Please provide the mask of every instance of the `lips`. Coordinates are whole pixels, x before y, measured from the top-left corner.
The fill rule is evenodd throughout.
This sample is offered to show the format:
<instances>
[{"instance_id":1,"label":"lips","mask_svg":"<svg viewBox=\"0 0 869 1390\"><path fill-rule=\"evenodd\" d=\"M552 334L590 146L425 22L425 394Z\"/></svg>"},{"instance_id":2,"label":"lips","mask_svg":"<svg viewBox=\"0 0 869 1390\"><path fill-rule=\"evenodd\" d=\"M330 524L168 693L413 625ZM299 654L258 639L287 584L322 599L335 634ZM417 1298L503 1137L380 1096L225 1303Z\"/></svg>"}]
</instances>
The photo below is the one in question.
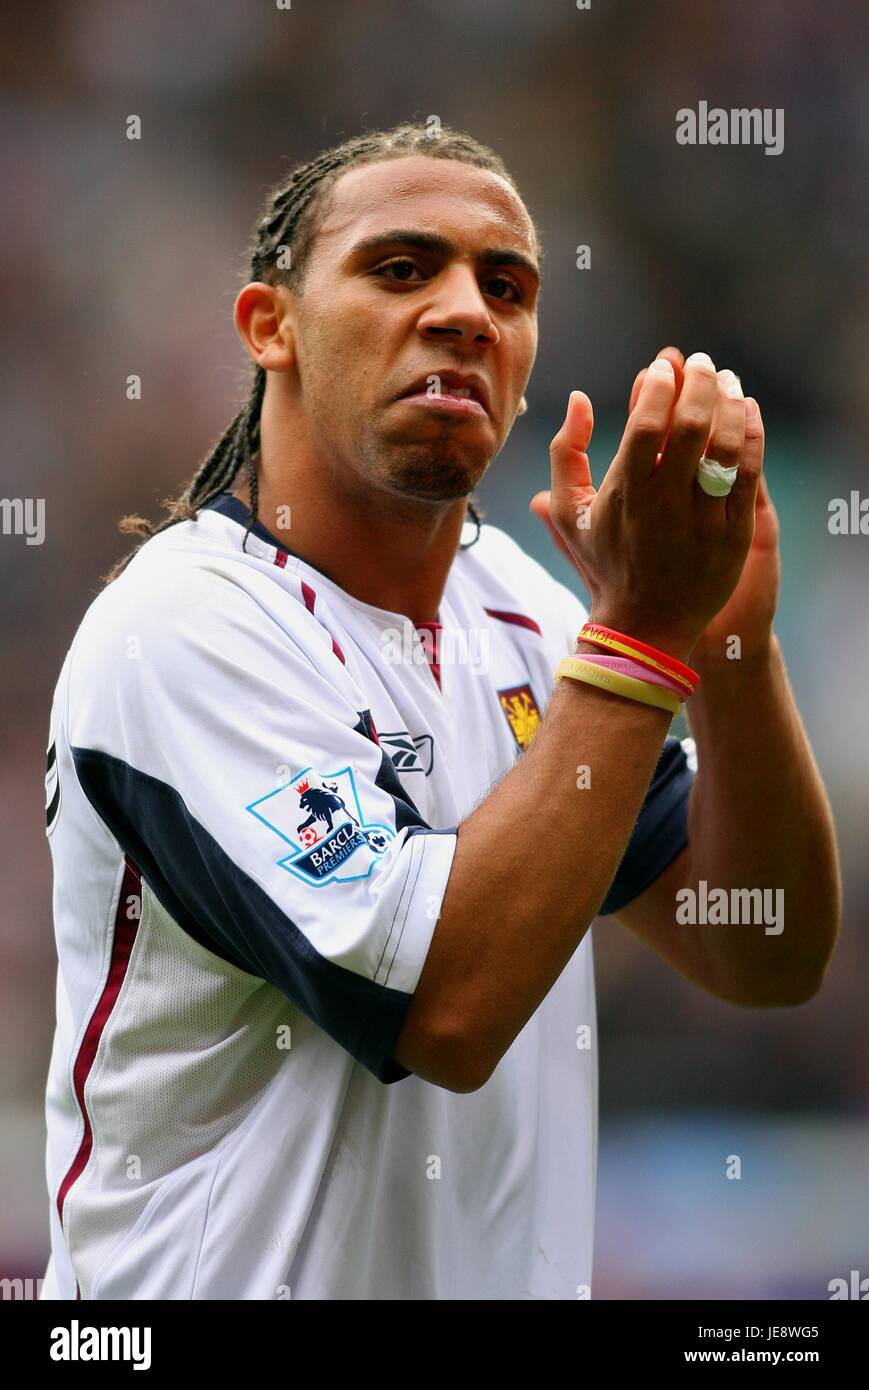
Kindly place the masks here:
<instances>
[{"instance_id":1,"label":"lips","mask_svg":"<svg viewBox=\"0 0 869 1390\"><path fill-rule=\"evenodd\" d=\"M398 398L425 397L434 404L447 399L459 401L465 400L474 403L488 413L488 390L481 377L475 374L457 372L453 370L440 371L432 369L416 379ZM439 383L439 391L433 389L433 378L435 387Z\"/></svg>"}]
</instances>

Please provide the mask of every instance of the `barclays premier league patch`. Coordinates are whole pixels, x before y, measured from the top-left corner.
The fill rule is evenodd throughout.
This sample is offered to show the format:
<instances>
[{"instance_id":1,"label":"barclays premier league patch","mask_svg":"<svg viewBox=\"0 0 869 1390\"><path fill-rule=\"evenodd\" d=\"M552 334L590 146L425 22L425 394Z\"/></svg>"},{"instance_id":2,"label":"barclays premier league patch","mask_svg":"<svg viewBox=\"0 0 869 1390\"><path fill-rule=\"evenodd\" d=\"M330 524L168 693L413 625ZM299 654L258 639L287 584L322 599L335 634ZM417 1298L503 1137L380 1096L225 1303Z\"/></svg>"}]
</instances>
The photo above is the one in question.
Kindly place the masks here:
<instances>
[{"instance_id":1,"label":"barclays premier league patch","mask_svg":"<svg viewBox=\"0 0 869 1390\"><path fill-rule=\"evenodd\" d=\"M395 831L387 825L365 820L357 791L353 770L349 766L330 774L320 774L310 767L298 773L288 783L250 804L246 809L294 849L277 863L313 887L350 881L369 876L374 863L384 852Z\"/></svg>"}]
</instances>

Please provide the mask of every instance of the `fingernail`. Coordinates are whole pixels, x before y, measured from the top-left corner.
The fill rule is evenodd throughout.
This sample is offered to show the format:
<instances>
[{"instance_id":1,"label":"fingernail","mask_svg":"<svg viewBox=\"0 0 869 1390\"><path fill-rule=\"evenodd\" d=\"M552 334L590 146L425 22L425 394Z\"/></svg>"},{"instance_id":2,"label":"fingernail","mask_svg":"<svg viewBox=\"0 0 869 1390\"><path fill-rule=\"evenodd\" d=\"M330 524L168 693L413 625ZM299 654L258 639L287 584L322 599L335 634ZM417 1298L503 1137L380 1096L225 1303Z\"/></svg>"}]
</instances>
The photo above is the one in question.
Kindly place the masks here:
<instances>
[{"instance_id":1,"label":"fingernail","mask_svg":"<svg viewBox=\"0 0 869 1390\"><path fill-rule=\"evenodd\" d=\"M687 358L685 364L686 368L692 366L703 367L715 371L714 363L708 354L704 352L695 352Z\"/></svg>"},{"instance_id":2,"label":"fingernail","mask_svg":"<svg viewBox=\"0 0 869 1390\"><path fill-rule=\"evenodd\" d=\"M668 358L656 358L650 365L648 369L649 373L659 376L672 378L674 375L674 369Z\"/></svg>"},{"instance_id":3,"label":"fingernail","mask_svg":"<svg viewBox=\"0 0 869 1390\"><path fill-rule=\"evenodd\" d=\"M734 399L742 399L744 395L739 377L729 369L725 369L719 375L725 387L725 393L726 397Z\"/></svg>"},{"instance_id":4,"label":"fingernail","mask_svg":"<svg viewBox=\"0 0 869 1390\"><path fill-rule=\"evenodd\" d=\"M760 415L757 403L753 398L746 398L746 422L753 425L757 423Z\"/></svg>"}]
</instances>

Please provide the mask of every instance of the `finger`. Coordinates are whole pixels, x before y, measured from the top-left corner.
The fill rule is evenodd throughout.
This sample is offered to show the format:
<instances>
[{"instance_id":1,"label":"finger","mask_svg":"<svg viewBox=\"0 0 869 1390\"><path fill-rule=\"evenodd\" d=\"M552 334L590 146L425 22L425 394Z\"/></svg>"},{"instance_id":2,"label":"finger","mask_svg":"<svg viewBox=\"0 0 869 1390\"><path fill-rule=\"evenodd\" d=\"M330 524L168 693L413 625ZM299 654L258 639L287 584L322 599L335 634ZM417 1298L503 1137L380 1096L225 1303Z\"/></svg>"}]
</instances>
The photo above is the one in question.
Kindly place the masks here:
<instances>
[{"instance_id":1,"label":"finger","mask_svg":"<svg viewBox=\"0 0 869 1390\"><path fill-rule=\"evenodd\" d=\"M592 434L594 421L592 403L583 391L573 390L570 394L564 423L550 443L551 479L552 491L556 498L572 489L592 487L592 480L587 450Z\"/></svg>"},{"instance_id":2,"label":"finger","mask_svg":"<svg viewBox=\"0 0 869 1390\"><path fill-rule=\"evenodd\" d=\"M761 470L758 486L758 490L756 500L756 507L757 511L773 509L773 504L768 489L765 472Z\"/></svg>"},{"instance_id":3,"label":"finger","mask_svg":"<svg viewBox=\"0 0 869 1390\"><path fill-rule=\"evenodd\" d=\"M635 407L641 387L646 375L647 367L640 370L635 378L631 391L629 399L629 415Z\"/></svg>"},{"instance_id":4,"label":"finger","mask_svg":"<svg viewBox=\"0 0 869 1390\"><path fill-rule=\"evenodd\" d=\"M676 379L676 400L681 392L684 373L684 356L678 348L672 347L666 347L657 354L657 358L666 357L674 368ZM645 378L647 368L643 368L636 376L629 399L629 413L634 409L642 383Z\"/></svg>"},{"instance_id":5,"label":"finger","mask_svg":"<svg viewBox=\"0 0 869 1390\"><path fill-rule=\"evenodd\" d=\"M610 470L631 480L645 479L654 469L657 456L660 451L675 397L676 380L673 365L667 358L658 357L645 371L634 408L629 416L618 452Z\"/></svg>"},{"instance_id":6,"label":"finger","mask_svg":"<svg viewBox=\"0 0 869 1390\"><path fill-rule=\"evenodd\" d=\"M661 480L679 487L686 486L693 488L699 461L709 437L713 422L718 393L716 368L707 354L699 352L691 355L685 362L684 382L681 394L673 409L669 434L661 462L660 471Z\"/></svg>"},{"instance_id":7,"label":"finger","mask_svg":"<svg viewBox=\"0 0 869 1390\"><path fill-rule=\"evenodd\" d=\"M572 534L580 506L588 505L595 495L587 450L593 430L593 408L589 398L583 391L575 390L570 392L564 424L553 438L550 447L551 473L551 494L549 500L549 516L562 535Z\"/></svg>"},{"instance_id":8,"label":"finger","mask_svg":"<svg viewBox=\"0 0 869 1390\"><path fill-rule=\"evenodd\" d=\"M660 350L657 356L659 358L664 357L672 363L676 378L676 395L677 399L681 392L684 376L684 372L685 358L683 353L677 348L672 345Z\"/></svg>"},{"instance_id":9,"label":"finger","mask_svg":"<svg viewBox=\"0 0 869 1390\"><path fill-rule=\"evenodd\" d=\"M552 469L552 487L554 491L570 487L592 485L587 449L592 435L594 421L592 404L588 396L582 391L574 390L570 392L564 423L550 443L550 457Z\"/></svg>"},{"instance_id":10,"label":"finger","mask_svg":"<svg viewBox=\"0 0 869 1390\"><path fill-rule=\"evenodd\" d=\"M660 357L664 356L673 364L676 381L676 387L674 403L680 398L684 383L684 373L685 357L679 349L671 346L661 350L658 355ZM662 443L662 451L666 446L666 442L669 435L669 424Z\"/></svg>"},{"instance_id":11,"label":"finger","mask_svg":"<svg viewBox=\"0 0 869 1390\"><path fill-rule=\"evenodd\" d=\"M734 484L726 499L726 513L728 523L737 523L753 524L755 506L759 484L762 476L765 442L764 428L759 408L755 399L750 397L745 399L745 430L744 443L738 462L739 466Z\"/></svg>"},{"instance_id":12,"label":"finger","mask_svg":"<svg viewBox=\"0 0 869 1390\"><path fill-rule=\"evenodd\" d=\"M741 385L737 376L728 369L717 372L717 396L711 431L703 452L708 459L716 461L726 468L737 466L742 454L745 436L745 403ZM704 501L708 496L700 486L699 482L695 482L698 500ZM709 502L720 505L721 498L708 498Z\"/></svg>"}]
</instances>

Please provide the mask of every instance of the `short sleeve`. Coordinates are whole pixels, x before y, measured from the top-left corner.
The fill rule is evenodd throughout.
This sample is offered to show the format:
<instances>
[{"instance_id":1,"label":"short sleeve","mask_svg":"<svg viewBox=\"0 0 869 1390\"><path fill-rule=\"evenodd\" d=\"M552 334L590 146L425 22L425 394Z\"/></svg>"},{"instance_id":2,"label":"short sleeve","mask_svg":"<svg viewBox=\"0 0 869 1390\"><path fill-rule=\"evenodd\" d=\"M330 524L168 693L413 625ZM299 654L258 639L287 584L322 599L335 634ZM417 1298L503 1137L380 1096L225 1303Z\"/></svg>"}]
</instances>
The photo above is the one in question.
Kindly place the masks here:
<instances>
[{"instance_id":1,"label":"short sleeve","mask_svg":"<svg viewBox=\"0 0 869 1390\"><path fill-rule=\"evenodd\" d=\"M244 589L221 574L184 575L182 601L174 608L158 600L126 610L120 600L103 605L102 621L83 626L76 644L70 682L69 734L78 778L95 811L180 927L229 962L273 984L378 1079L388 1083L410 1075L391 1058L428 951L455 852L456 827L436 829L423 820L379 741L360 689L345 670L325 635L302 609L299 634L286 631Z\"/></svg>"}]
</instances>

